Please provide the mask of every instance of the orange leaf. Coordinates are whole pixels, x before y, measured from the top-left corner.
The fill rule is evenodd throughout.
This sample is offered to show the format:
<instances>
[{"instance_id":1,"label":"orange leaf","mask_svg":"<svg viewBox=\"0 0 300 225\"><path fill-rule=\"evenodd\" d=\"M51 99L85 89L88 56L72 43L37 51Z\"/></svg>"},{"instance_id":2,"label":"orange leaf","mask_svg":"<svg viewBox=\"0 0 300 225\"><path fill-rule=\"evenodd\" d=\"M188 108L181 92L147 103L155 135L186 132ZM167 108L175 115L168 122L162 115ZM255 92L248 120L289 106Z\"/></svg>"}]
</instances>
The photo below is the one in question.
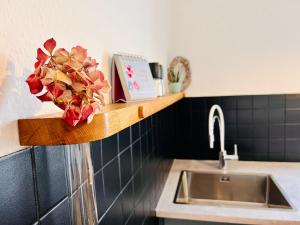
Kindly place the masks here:
<instances>
[{"instance_id":1,"label":"orange leaf","mask_svg":"<svg viewBox=\"0 0 300 225\"><path fill-rule=\"evenodd\" d=\"M71 126L75 127L78 123L80 120L80 111L79 107L73 106L73 105L69 107L65 110L65 111L63 115L63 118L66 123Z\"/></svg>"},{"instance_id":2,"label":"orange leaf","mask_svg":"<svg viewBox=\"0 0 300 225\"><path fill-rule=\"evenodd\" d=\"M52 94L48 91L49 92L47 92L42 95L36 97L43 102L48 101L52 101L54 99Z\"/></svg>"},{"instance_id":3,"label":"orange leaf","mask_svg":"<svg viewBox=\"0 0 300 225\"><path fill-rule=\"evenodd\" d=\"M29 87L31 93L33 94L37 94L42 91L43 87L41 80L34 75L36 74L31 74L26 80L27 83Z\"/></svg>"},{"instance_id":4,"label":"orange leaf","mask_svg":"<svg viewBox=\"0 0 300 225\"><path fill-rule=\"evenodd\" d=\"M49 91L54 97L55 98L56 98L62 95L65 89L66 89L65 85L57 82L55 82L51 83L51 84L47 86L47 88Z\"/></svg>"},{"instance_id":5,"label":"orange leaf","mask_svg":"<svg viewBox=\"0 0 300 225\"><path fill-rule=\"evenodd\" d=\"M56 46L56 41L52 38L50 39L49 39L44 43L44 47L51 55L52 53L52 52Z\"/></svg>"},{"instance_id":6,"label":"orange leaf","mask_svg":"<svg viewBox=\"0 0 300 225\"><path fill-rule=\"evenodd\" d=\"M71 50L71 55L73 59L80 62L81 63L83 63L85 60L87 56L87 49L84 49L84 48L80 46L75 46L77 47L73 47Z\"/></svg>"},{"instance_id":7,"label":"orange leaf","mask_svg":"<svg viewBox=\"0 0 300 225\"><path fill-rule=\"evenodd\" d=\"M41 48L38 48L37 51L37 60L44 63L49 57L48 55L43 52Z\"/></svg>"}]
</instances>

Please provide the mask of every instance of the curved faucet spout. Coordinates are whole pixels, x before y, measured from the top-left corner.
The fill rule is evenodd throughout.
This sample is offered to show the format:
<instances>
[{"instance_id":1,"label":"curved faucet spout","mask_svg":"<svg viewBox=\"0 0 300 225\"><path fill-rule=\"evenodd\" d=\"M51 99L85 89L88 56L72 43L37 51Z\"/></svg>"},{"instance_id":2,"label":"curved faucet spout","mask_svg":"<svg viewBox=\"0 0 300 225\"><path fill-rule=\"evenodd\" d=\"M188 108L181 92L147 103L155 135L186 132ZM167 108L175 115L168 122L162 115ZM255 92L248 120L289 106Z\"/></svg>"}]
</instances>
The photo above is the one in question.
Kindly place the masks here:
<instances>
[{"instance_id":1,"label":"curved faucet spout","mask_svg":"<svg viewBox=\"0 0 300 225\"><path fill-rule=\"evenodd\" d=\"M214 139L215 141L214 134L214 127L215 121L218 121L220 133L220 143L221 147L219 155L219 160L220 168L224 169L225 167L226 169L227 161L225 160L238 160L237 146L235 144L235 150L233 155L228 155L225 149L225 123L223 111L219 105L213 105L210 110L209 115L209 137L210 149L214 148ZM215 115L216 110L218 113L218 115Z\"/></svg>"},{"instance_id":2,"label":"curved faucet spout","mask_svg":"<svg viewBox=\"0 0 300 225\"><path fill-rule=\"evenodd\" d=\"M221 152L224 152L225 150L225 123L223 111L219 105L213 105L210 110L209 117L209 134L210 144L210 148L213 148L214 146L214 124L216 120L218 121L220 132L220 136ZM218 115L215 115L215 111L219 112L218 113Z\"/></svg>"}]
</instances>

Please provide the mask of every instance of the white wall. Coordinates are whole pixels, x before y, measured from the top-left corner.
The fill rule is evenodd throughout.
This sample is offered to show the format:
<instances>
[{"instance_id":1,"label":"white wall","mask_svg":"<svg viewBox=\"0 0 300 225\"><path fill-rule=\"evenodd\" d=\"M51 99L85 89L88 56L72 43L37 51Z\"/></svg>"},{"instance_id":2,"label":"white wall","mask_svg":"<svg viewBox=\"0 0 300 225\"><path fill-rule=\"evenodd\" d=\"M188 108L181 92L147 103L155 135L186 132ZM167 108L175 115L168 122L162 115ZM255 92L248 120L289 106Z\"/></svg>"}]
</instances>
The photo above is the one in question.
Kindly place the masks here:
<instances>
[{"instance_id":1,"label":"white wall","mask_svg":"<svg viewBox=\"0 0 300 225\"><path fill-rule=\"evenodd\" d=\"M149 61L158 61L166 65L167 61L167 11L167 0L89 0L85 1L77 0L62 0L48 1L28 0L24 1L16 0L1 0L0 13L0 131L0 156L22 148L18 143L17 119L40 114L45 114L58 111L56 107L51 104L41 104L34 96L29 93L25 80L32 70L36 55L36 49L42 45L44 41L51 37L56 39L58 46L68 49L75 45L79 44L88 49L90 55L99 61L105 74L109 76L110 66L110 60L113 53L118 52L126 52L144 55L148 57Z\"/></svg>"},{"instance_id":2,"label":"white wall","mask_svg":"<svg viewBox=\"0 0 300 225\"><path fill-rule=\"evenodd\" d=\"M187 91L187 96L206 96L229 95L258 94L285 93L300 93L300 87L300 4L300 0L175 0L171 0L171 25L169 61L176 55L181 55L190 59L193 79L191 87Z\"/></svg>"}]
</instances>

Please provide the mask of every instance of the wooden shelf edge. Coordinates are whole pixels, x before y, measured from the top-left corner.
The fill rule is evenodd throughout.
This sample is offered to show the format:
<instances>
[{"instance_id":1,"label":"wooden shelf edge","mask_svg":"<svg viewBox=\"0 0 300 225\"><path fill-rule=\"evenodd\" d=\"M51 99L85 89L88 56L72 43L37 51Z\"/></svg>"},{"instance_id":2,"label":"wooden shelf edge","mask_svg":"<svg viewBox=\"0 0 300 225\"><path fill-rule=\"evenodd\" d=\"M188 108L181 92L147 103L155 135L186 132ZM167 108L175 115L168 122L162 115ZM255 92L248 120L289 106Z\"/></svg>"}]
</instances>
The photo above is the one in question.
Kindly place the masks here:
<instances>
[{"instance_id":1,"label":"wooden shelf edge","mask_svg":"<svg viewBox=\"0 0 300 225\"><path fill-rule=\"evenodd\" d=\"M60 116L45 116L44 118L38 117L27 119L22 119L18 120L19 136L20 145L23 146L52 145L60 145L84 143L97 140L100 140L110 136L163 109L184 98L184 92L168 95L147 101L130 103L111 104L105 106L102 113L96 115L90 124L84 124L74 128L69 126L62 120Z\"/></svg>"}]
</instances>

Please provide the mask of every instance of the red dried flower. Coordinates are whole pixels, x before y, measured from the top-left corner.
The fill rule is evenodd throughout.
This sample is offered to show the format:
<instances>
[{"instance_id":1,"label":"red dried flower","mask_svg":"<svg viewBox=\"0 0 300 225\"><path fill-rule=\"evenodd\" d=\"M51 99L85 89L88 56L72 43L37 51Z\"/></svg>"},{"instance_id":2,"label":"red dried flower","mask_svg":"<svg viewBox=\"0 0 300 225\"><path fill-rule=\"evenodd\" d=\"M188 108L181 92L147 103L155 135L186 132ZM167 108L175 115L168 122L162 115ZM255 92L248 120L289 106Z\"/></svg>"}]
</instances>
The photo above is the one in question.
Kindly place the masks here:
<instances>
[{"instance_id":1,"label":"red dried flower","mask_svg":"<svg viewBox=\"0 0 300 225\"><path fill-rule=\"evenodd\" d=\"M69 52L63 48L59 48L54 51L57 42L52 38L45 42L43 46L47 52L46 54L40 47L37 51L37 61L34 65L34 73L29 76L26 81L32 94L37 94L44 90L46 92L36 97L43 102L46 101L52 101L55 105L64 110L63 118L68 125L75 126L86 121L90 123L95 113L100 111L104 103L103 98L104 100L103 94L110 91L110 84L105 78L103 73L97 69L98 64L95 59L88 57L87 50L80 46L73 47L70 52Z\"/></svg>"}]
</instances>

